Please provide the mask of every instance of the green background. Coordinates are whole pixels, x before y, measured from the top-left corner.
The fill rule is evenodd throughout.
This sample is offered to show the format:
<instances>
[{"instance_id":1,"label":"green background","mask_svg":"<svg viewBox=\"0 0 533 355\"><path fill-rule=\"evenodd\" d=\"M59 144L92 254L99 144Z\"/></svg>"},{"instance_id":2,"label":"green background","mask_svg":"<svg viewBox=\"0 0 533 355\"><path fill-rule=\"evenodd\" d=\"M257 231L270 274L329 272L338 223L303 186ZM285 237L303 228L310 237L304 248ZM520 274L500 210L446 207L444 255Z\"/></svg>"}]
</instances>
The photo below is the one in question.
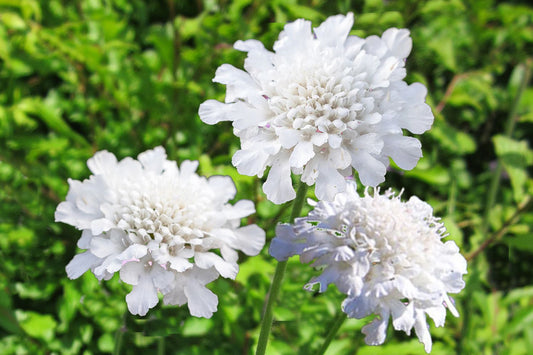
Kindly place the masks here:
<instances>
[{"instance_id":1,"label":"green background","mask_svg":"<svg viewBox=\"0 0 533 355\"><path fill-rule=\"evenodd\" d=\"M116 277L100 284L90 272L73 281L66 278L65 266L75 254L79 230L53 221L55 208L66 197L68 178L82 180L90 176L85 161L98 150L107 149L123 159L162 144L172 160L199 159L201 175L223 174L232 176L238 187L238 198L253 199L259 212L246 221L267 228L270 240L275 220L287 221L289 211L265 200L259 179L239 175L231 165L231 156L240 147L229 122L207 127L198 118L198 105L207 99L224 99L225 86L211 83L217 66L228 62L240 68L246 55L231 48L237 39L259 39L270 49L286 22L303 17L317 25L330 15L352 11L356 15L352 34L364 37L380 33L392 26L409 28L415 45L407 61L407 82L422 81L429 89L427 100L436 116L432 129L420 137L425 155L414 170L406 172L392 168L383 187L405 188L404 197L416 195L430 203L469 261L466 289L455 297L460 319L448 314L445 327L436 329L430 321L435 354L529 354L533 352L533 248L532 176L533 88L528 84L533 64L533 9L527 1L455 0L451 1L237 0L233 1L47 0L0 0L0 354L85 354L112 353L249 354L255 350L264 300L276 262L263 250L259 257L241 257L241 270L235 281L220 278L209 286L219 297L219 309L210 320L191 317L186 307L157 306L144 317L128 315L124 298L129 288ZM318 350L344 298L333 286L324 294L307 293L302 287L315 271L292 258L277 308L269 350L273 354L306 354ZM370 320L346 320L327 352L333 354L424 354L417 337L391 330L383 347L365 346L360 328Z\"/></svg>"}]
</instances>

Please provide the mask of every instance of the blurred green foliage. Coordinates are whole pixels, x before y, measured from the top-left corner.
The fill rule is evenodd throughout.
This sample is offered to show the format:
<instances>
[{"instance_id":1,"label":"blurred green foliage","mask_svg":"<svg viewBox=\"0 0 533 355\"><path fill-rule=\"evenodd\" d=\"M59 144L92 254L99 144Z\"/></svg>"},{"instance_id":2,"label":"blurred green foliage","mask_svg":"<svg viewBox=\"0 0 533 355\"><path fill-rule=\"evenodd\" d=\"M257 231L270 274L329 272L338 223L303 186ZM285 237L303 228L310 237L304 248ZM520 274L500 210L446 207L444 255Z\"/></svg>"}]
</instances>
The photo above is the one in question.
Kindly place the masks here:
<instances>
[{"instance_id":1,"label":"blurred green foliage","mask_svg":"<svg viewBox=\"0 0 533 355\"><path fill-rule=\"evenodd\" d=\"M158 306L143 318L128 315L124 298L129 289L116 278L100 284L90 272L74 282L66 278L64 267L75 254L79 232L66 225L54 223L54 209L67 193L67 178L84 179L89 175L85 162L97 150L108 149L123 158L163 144L172 160L199 159L202 175L228 174L237 182L238 197L254 199L258 212L250 221L269 229L272 238L272 222L287 219L287 212L264 199L258 179L239 175L230 163L233 152L239 147L229 124L203 125L196 114L200 103L209 98L224 99L224 87L211 82L217 67L225 62L241 67L245 55L231 48L238 39L258 38L270 49L285 23L303 16L317 24L330 15L352 11L357 19L352 33L361 36L381 33L388 27L409 27L415 45L407 62L408 82L419 81L428 86L428 101L436 116L433 128L422 137L424 157L413 171L405 172L392 168L387 177L387 186L406 190L404 196L416 195L432 204L436 214L443 217L452 238L470 259L466 288L456 299L461 318L448 317L445 328L432 328L435 354L530 354L533 350L533 244L532 179L533 87L528 83L533 65L533 7L526 1L463 0L399 1L361 0L242 0L152 1L130 0L0 0L0 259L0 354L92 354L113 352L118 344L122 353L249 354L255 348L263 303L275 264L265 248L259 257L243 258L237 281L219 279L210 286L219 296L219 310L210 320L190 317L186 308ZM311 353L319 348L343 296L333 288L320 295L301 290L313 271L291 259L278 308L268 350L273 354ZM350 320L344 323L327 354L422 354L424 349L417 340L391 330L384 347L366 347L360 329L369 320Z\"/></svg>"}]
</instances>

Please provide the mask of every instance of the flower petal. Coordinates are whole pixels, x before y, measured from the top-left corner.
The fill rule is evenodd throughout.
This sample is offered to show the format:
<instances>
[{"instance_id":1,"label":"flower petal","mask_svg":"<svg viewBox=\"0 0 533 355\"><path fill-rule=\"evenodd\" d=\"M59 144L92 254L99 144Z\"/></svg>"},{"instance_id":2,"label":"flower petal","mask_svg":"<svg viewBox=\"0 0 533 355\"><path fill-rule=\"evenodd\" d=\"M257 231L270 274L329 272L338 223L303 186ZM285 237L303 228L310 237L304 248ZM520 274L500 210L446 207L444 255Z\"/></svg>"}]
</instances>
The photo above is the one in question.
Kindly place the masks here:
<instances>
[{"instance_id":1,"label":"flower petal","mask_svg":"<svg viewBox=\"0 0 533 355\"><path fill-rule=\"evenodd\" d=\"M207 269L214 266L216 270L220 273L220 275L226 278L235 279L238 272L238 268L237 264L228 262L219 256L211 252L196 252L194 257L195 263L197 266L203 269Z\"/></svg>"},{"instance_id":2,"label":"flower petal","mask_svg":"<svg viewBox=\"0 0 533 355\"><path fill-rule=\"evenodd\" d=\"M349 12L346 16L342 15L331 16L326 19L318 28L314 28L314 32L317 38L322 45L334 47L343 45L353 25L354 18L353 13Z\"/></svg>"},{"instance_id":3,"label":"flower petal","mask_svg":"<svg viewBox=\"0 0 533 355\"><path fill-rule=\"evenodd\" d=\"M367 152L363 151L356 152L351 152L352 160L352 165L357 171L362 184L366 186L377 186L385 180L386 168L384 164L380 161Z\"/></svg>"},{"instance_id":4,"label":"flower petal","mask_svg":"<svg viewBox=\"0 0 533 355\"><path fill-rule=\"evenodd\" d=\"M388 135L382 137L384 142L383 153L385 155L390 156L399 167L405 170L410 170L414 168L422 156L421 144L419 140L415 138L398 135Z\"/></svg>"},{"instance_id":5,"label":"flower petal","mask_svg":"<svg viewBox=\"0 0 533 355\"><path fill-rule=\"evenodd\" d=\"M383 33L381 38L386 45L389 49L392 55L401 59L407 58L412 48L412 41L409 30L405 29L390 28Z\"/></svg>"},{"instance_id":6,"label":"flower petal","mask_svg":"<svg viewBox=\"0 0 533 355\"><path fill-rule=\"evenodd\" d=\"M193 280L189 280L186 284L184 288L184 292L187 298L188 302L188 307L190 311L191 315L198 317L211 318L212 314L217 311L218 300L217 296L212 292L204 286L197 282Z\"/></svg>"},{"instance_id":7,"label":"flower petal","mask_svg":"<svg viewBox=\"0 0 533 355\"><path fill-rule=\"evenodd\" d=\"M115 155L107 151L99 151L91 158L87 162L87 164L92 173L96 175L102 174L103 175L109 174L116 168L117 162Z\"/></svg>"},{"instance_id":8,"label":"flower petal","mask_svg":"<svg viewBox=\"0 0 533 355\"><path fill-rule=\"evenodd\" d=\"M250 256L254 256L259 254L265 243L265 231L261 228L256 225L248 225L235 230L235 234L236 238L231 246L235 249L241 250L246 254Z\"/></svg>"},{"instance_id":9,"label":"flower petal","mask_svg":"<svg viewBox=\"0 0 533 355\"><path fill-rule=\"evenodd\" d=\"M288 158L287 153L279 153L273 163L267 179L263 186L263 190L269 200L276 204L281 204L297 197L294 189L293 190L292 183L290 165Z\"/></svg>"},{"instance_id":10,"label":"flower petal","mask_svg":"<svg viewBox=\"0 0 533 355\"><path fill-rule=\"evenodd\" d=\"M362 329L362 333L366 335L365 338L365 343L369 345L381 345L385 341L386 335L386 331L389 317L388 313L384 313L378 318L373 319L372 322L366 325Z\"/></svg>"},{"instance_id":11,"label":"flower petal","mask_svg":"<svg viewBox=\"0 0 533 355\"><path fill-rule=\"evenodd\" d=\"M239 173L244 175L251 176L257 175L258 177L262 176L266 168L266 164L270 155L261 150L249 149L236 151L232 158L232 163L237 169Z\"/></svg>"},{"instance_id":12,"label":"flower petal","mask_svg":"<svg viewBox=\"0 0 533 355\"><path fill-rule=\"evenodd\" d=\"M80 277L84 273L91 268L99 264L102 259L97 257L89 251L83 253L75 255L73 259L67 264L66 268L67 276L71 279L76 279Z\"/></svg>"},{"instance_id":13,"label":"flower petal","mask_svg":"<svg viewBox=\"0 0 533 355\"><path fill-rule=\"evenodd\" d=\"M138 283L134 285L132 290L126 297L126 301L128 306L128 310L135 315L145 316L150 309L157 305L158 301L157 291L153 284L152 277L147 274L142 274L139 279Z\"/></svg>"},{"instance_id":14,"label":"flower petal","mask_svg":"<svg viewBox=\"0 0 533 355\"><path fill-rule=\"evenodd\" d=\"M164 147L159 146L151 150L148 150L138 155L138 159L146 170L151 171L157 174L161 173L163 169L164 163L167 157Z\"/></svg>"}]
</instances>

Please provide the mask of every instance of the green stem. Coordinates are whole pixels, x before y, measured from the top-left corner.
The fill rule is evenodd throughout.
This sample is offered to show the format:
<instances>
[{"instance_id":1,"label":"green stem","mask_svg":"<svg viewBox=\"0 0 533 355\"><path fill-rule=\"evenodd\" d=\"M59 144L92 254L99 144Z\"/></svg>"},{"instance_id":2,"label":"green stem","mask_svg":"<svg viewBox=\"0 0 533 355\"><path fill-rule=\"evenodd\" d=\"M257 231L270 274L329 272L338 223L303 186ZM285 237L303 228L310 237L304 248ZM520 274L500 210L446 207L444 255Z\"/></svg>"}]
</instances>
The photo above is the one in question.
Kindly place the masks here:
<instances>
[{"instance_id":1,"label":"green stem","mask_svg":"<svg viewBox=\"0 0 533 355\"><path fill-rule=\"evenodd\" d=\"M122 347L123 337L124 334L126 330L126 322L128 315L128 311L127 309L124 313L121 326L118 328L115 334L115 347L114 345L113 355L119 355Z\"/></svg>"},{"instance_id":2,"label":"green stem","mask_svg":"<svg viewBox=\"0 0 533 355\"><path fill-rule=\"evenodd\" d=\"M157 346L157 354L160 355L164 355L165 353L165 338L162 336L161 335L158 339Z\"/></svg>"},{"instance_id":3,"label":"green stem","mask_svg":"<svg viewBox=\"0 0 533 355\"><path fill-rule=\"evenodd\" d=\"M347 318L345 313L341 311L340 310L336 317L332 326L331 326L322 346L321 347L317 353L317 355L325 354L326 351L331 342L335 337L338 331L346 319Z\"/></svg>"},{"instance_id":4,"label":"green stem","mask_svg":"<svg viewBox=\"0 0 533 355\"><path fill-rule=\"evenodd\" d=\"M287 261L280 261L277 265L267 298L267 302L262 321L260 334L256 351L256 355L261 355L265 354L272 325L273 317L273 306L277 299L281 286L287 264ZM292 210L290 218L290 222L292 223L296 217L300 215L306 196L308 186L304 182L300 182L296 197L292 203Z\"/></svg>"}]
</instances>

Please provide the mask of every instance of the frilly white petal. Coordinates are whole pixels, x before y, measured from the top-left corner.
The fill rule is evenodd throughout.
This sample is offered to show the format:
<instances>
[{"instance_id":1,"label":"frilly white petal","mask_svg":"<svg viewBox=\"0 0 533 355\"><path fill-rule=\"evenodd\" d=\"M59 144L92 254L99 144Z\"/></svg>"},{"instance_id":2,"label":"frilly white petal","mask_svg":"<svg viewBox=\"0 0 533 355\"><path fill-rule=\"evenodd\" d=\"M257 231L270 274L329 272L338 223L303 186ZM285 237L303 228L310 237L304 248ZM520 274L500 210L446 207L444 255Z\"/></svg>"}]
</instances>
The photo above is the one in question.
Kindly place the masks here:
<instances>
[{"instance_id":1,"label":"frilly white petal","mask_svg":"<svg viewBox=\"0 0 533 355\"><path fill-rule=\"evenodd\" d=\"M101 218L99 219L93 220L90 225L91 231L93 235L98 235L104 233L102 232L106 232L115 227L115 224L111 221L105 218Z\"/></svg>"},{"instance_id":2,"label":"frilly white petal","mask_svg":"<svg viewBox=\"0 0 533 355\"><path fill-rule=\"evenodd\" d=\"M305 51L306 47L313 38L311 31L311 22L301 19L299 19L285 25L284 30L280 33L279 38L274 44L273 48L276 53L290 52Z\"/></svg>"},{"instance_id":3,"label":"frilly white petal","mask_svg":"<svg viewBox=\"0 0 533 355\"><path fill-rule=\"evenodd\" d=\"M296 198L296 193L292 186L291 172L290 165L287 154L280 153L276 160L273 163L267 179L263 186L263 190L269 200L276 204L281 204Z\"/></svg>"},{"instance_id":4,"label":"frilly white petal","mask_svg":"<svg viewBox=\"0 0 533 355\"><path fill-rule=\"evenodd\" d=\"M215 175L208 178L209 185L212 189L215 194L217 202L224 203L234 198L237 191L234 183L230 176L225 176ZM254 210L252 213L256 211Z\"/></svg>"},{"instance_id":5,"label":"frilly white petal","mask_svg":"<svg viewBox=\"0 0 533 355\"><path fill-rule=\"evenodd\" d=\"M238 264L228 262L219 256L213 253L209 252L196 252L194 258L197 266L203 269L207 269L213 267L220 273L220 275L226 278L235 279L238 272Z\"/></svg>"},{"instance_id":6,"label":"frilly white petal","mask_svg":"<svg viewBox=\"0 0 533 355\"><path fill-rule=\"evenodd\" d=\"M218 300L217 296L211 291L201 284L194 280L190 280L184 287L184 293L187 298L188 302L188 307L190 311L191 315L198 317L211 318L212 314L217 311Z\"/></svg>"},{"instance_id":7,"label":"frilly white petal","mask_svg":"<svg viewBox=\"0 0 533 355\"><path fill-rule=\"evenodd\" d=\"M232 106L215 100L208 100L199 105L199 117L204 123L212 125L218 123L222 121L232 121L235 119L230 115L227 114L233 112Z\"/></svg>"},{"instance_id":8,"label":"frilly white petal","mask_svg":"<svg viewBox=\"0 0 533 355\"><path fill-rule=\"evenodd\" d=\"M91 158L87 162L87 164L92 173L96 175L105 175L110 173L116 168L117 164L117 160L114 154L107 151L99 151Z\"/></svg>"},{"instance_id":9,"label":"frilly white petal","mask_svg":"<svg viewBox=\"0 0 533 355\"><path fill-rule=\"evenodd\" d=\"M268 77L269 73L274 67L272 61L274 53L266 50L261 42L256 40L249 40L245 41L238 41L234 44L234 48L241 51L248 52L248 56L245 60L244 67L252 76L255 79L260 81Z\"/></svg>"},{"instance_id":10,"label":"frilly white petal","mask_svg":"<svg viewBox=\"0 0 533 355\"><path fill-rule=\"evenodd\" d=\"M362 333L366 335L365 338L365 343L369 345L381 345L385 341L388 322L389 317L387 313L385 316L383 314L378 318L373 319L372 322L366 325L362 329Z\"/></svg>"},{"instance_id":11,"label":"frilly white petal","mask_svg":"<svg viewBox=\"0 0 533 355\"><path fill-rule=\"evenodd\" d=\"M349 12L346 16L342 15L331 16L318 27L314 28L314 32L317 38L321 43L322 45L329 46L342 46L348 35L353 25L354 18L353 13Z\"/></svg>"},{"instance_id":12,"label":"frilly white petal","mask_svg":"<svg viewBox=\"0 0 533 355\"><path fill-rule=\"evenodd\" d=\"M382 39L389 49L392 55L401 59L407 58L412 48L412 41L409 30L405 29L389 28L382 35Z\"/></svg>"},{"instance_id":13,"label":"frilly white petal","mask_svg":"<svg viewBox=\"0 0 533 355\"><path fill-rule=\"evenodd\" d=\"M244 130L248 128L260 126L266 122L269 118L262 106L254 107L241 101L226 104L215 100L208 100L201 104L199 108L199 116L202 121L207 124L215 124L222 121L233 121L233 126L238 130Z\"/></svg>"},{"instance_id":14,"label":"frilly white petal","mask_svg":"<svg viewBox=\"0 0 533 355\"><path fill-rule=\"evenodd\" d=\"M370 154L364 151L359 151L357 152L352 152L352 166L356 169L359 174L359 178L364 186L377 186L385 180L386 168L382 162L375 158Z\"/></svg>"},{"instance_id":15,"label":"frilly white petal","mask_svg":"<svg viewBox=\"0 0 533 355\"><path fill-rule=\"evenodd\" d=\"M82 235L80 238L77 243L78 248L83 249L89 249L91 240L93 237L93 235L89 229L85 229L82 231Z\"/></svg>"},{"instance_id":16,"label":"frilly white petal","mask_svg":"<svg viewBox=\"0 0 533 355\"><path fill-rule=\"evenodd\" d=\"M299 131L289 128L282 127L276 130L276 134L278 135L281 146L286 149L289 149L293 147L299 142L301 137L301 133Z\"/></svg>"},{"instance_id":17,"label":"frilly white petal","mask_svg":"<svg viewBox=\"0 0 533 355\"><path fill-rule=\"evenodd\" d=\"M424 344L425 351L429 354L431 351L432 345L432 341L431 336L429 332L428 326L424 312L422 311L415 310L415 326L414 324L415 331L420 342Z\"/></svg>"},{"instance_id":18,"label":"frilly white petal","mask_svg":"<svg viewBox=\"0 0 533 355\"><path fill-rule=\"evenodd\" d=\"M301 254L304 249L307 245L303 243L298 243L297 241L298 239L291 225L287 224L280 224L276 226L276 237L272 241L269 250L269 254L279 261L283 261L287 260L290 256L297 255Z\"/></svg>"},{"instance_id":19,"label":"frilly white petal","mask_svg":"<svg viewBox=\"0 0 533 355\"><path fill-rule=\"evenodd\" d=\"M397 300L394 300L388 303L391 304L391 314L393 322L393 326L395 330L399 330L403 331L408 335L410 335L410 332L413 327L415 323L414 308L413 302L408 303L410 304L405 305L401 302Z\"/></svg>"},{"instance_id":20,"label":"frilly white petal","mask_svg":"<svg viewBox=\"0 0 533 355\"><path fill-rule=\"evenodd\" d=\"M240 51L247 52L259 50L265 50L264 46L260 41L251 39L245 41L239 40L234 43L234 48Z\"/></svg>"},{"instance_id":21,"label":"frilly white petal","mask_svg":"<svg viewBox=\"0 0 533 355\"><path fill-rule=\"evenodd\" d=\"M232 206L228 206L224 211L224 216L229 220L239 219L250 215L255 213L255 207L253 202L249 200L240 200Z\"/></svg>"},{"instance_id":22,"label":"frilly white petal","mask_svg":"<svg viewBox=\"0 0 533 355\"><path fill-rule=\"evenodd\" d=\"M120 279L124 282L131 285L137 285L141 276L145 272L143 263L135 261L131 261L123 265L120 271Z\"/></svg>"},{"instance_id":23,"label":"frilly white petal","mask_svg":"<svg viewBox=\"0 0 533 355\"><path fill-rule=\"evenodd\" d=\"M99 258L87 250L86 252L79 254L75 255L73 259L67 264L66 268L67 276L71 279L76 279L80 277L84 273L91 268L97 265L101 262L101 258Z\"/></svg>"},{"instance_id":24,"label":"frilly white petal","mask_svg":"<svg viewBox=\"0 0 533 355\"><path fill-rule=\"evenodd\" d=\"M342 309L349 317L354 318L361 319L370 315L374 310L378 299L375 299L363 296L357 296L355 297L350 297L345 299L342 304Z\"/></svg>"},{"instance_id":25,"label":"frilly white petal","mask_svg":"<svg viewBox=\"0 0 533 355\"><path fill-rule=\"evenodd\" d=\"M142 274L139 278L138 282L134 285L132 291L126 296L126 300L128 309L132 314L136 315L145 316L149 309L153 308L158 302L157 290L154 285L151 277L147 274Z\"/></svg>"},{"instance_id":26,"label":"frilly white petal","mask_svg":"<svg viewBox=\"0 0 533 355\"><path fill-rule=\"evenodd\" d=\"M181 163L179 170L180 172L180 176L184 178L188 178L189 176L194 175L198 167L199 163L198 161L192 161L186 160Z\"/></svg>"},{"instance_id":27,"label":"frilly white petal","mask_svg":"<svg viewBox=\"0 0 533 355\"><path fill-rule=\"evenodd\" d=\"M304 287L306 290L311 291L314 285L318 283L319 285L319 292L325 292L327 289L329 284L335 283L339 275L338 270L334 267L326 267L319 276L312 278Z\"/></svg>"},{"instance_id":28,"label":"frilly white petal","mask_svg":"<svg viewBox=\"0 0 533 355\"><path fill-rule=\"evenodd\" d=\"M292 152L289 159L289 164L293 167L299 168L304 167L304 165L308 163L315 155L313 143L309 141L301 141L297 143Z\"/></svg>"},{"instance_id":29,"label":"frilly white petal","mask_svg":"<svg viewBox=\"0 0 533 355\"><path fill-rule=\"evenodd\" d=\"M138 155L138 159L146 170L151 171L158 174L162 172L164 164L166 160L167 156L164 147L159 146L151 150L146 151Z\"/></svg>"},{"instance_id":30,"label":"frilly white petal","mask_svg":"<svg viewBox=\"0 0 533 355\"><path fill-rule=\"evenodd\" d=\"M415 138L398 135L390 135L382 137L385 144L383 148L383 153L391 157L400 168L406 170L410 170L414 168L422 156L421 144L419 140Z\"/></svg>"},{"instance_id":31,"label":"frilly white petal","mask_svg":"<svg viewBox=\"0 0 533 355\"><path fill-rule=\"evenodd\" d=\"M248 149L244 150L245 149L237 151L232 158L232 163L237 169L240 174L251 176L257 175L258 176L262 176L266 168L267 160L269 159L270 155L261 150Z\"/></svg>"},{"instance_id":32,"label":"frilly white petal","mask_svg":"<svg viewBox=\"0 0 533 355\"><path fill-rule=\"evenodd\" d=\"M129 246L116 257L120 260L125 261L135 259L139 259L143 257L148 253L148 249L146 245L145 245L134 244Z\"/></svg>"},{"instance_id":33,"label":"frilly white petal","mask_svg":"<svg viewBox=\"0 0 533 355\"><path fill-rule=\"evenodd\" d=\"M230 245L234 248L242 251L246 254L250 256L254 256L259 254L265 243L265 231L256 225L248 225L238 229L234 231L236 238L234 244Z\"/></svg>"},{"instance_id":34,"label":"frilly white petal","mask_svg":"<svg viewBox=\"0 0 533 355\"><path fill-rule=\"evenodd\" d=\"M260 89L247 72L236 68L234 66L227 64L223 64L217 69L214 80L212 81L227 85L226 94L226 103L236 102L237 100L245 98L253 102L263 99L259 93Z\"/></svg>"},{"instance_id":35,"label":"frilly white petal","mask_svg":"<svg viewBox=\"0 0 533 355\"><path fill-rule=\"evenodd\" d=\"M318 199L321 200L332 201L336 195L336 194L345 190L345 184L346 186L345 178L333 167L329 163L324 163L320 166L318 175L316 179L316 185L315 192Z\"/></svg>"},{"instance_id":36,"label":"frilly white petal","mask_svg":"<svg viewBox=\"0 0 533 355\"><path fill-rule=\"evenodd\" d=\"M402 128L408 129L411 132L417 134L421 134L430 129L434 121L434 117L429 106L424 102L427 94L427 89L420 83L414 83L410 85L401 82L397 85L399 89L397 93L402 95L398 99L398 101L403 103L401 112L400 110L397 117L397 124Z\"/></svg>"},{"instance_id":37,"label":"frilly white petal","mask_svg":"<svg viewBox=\"0 0 533 355\"><path fill-rule=\"evenodd\" d=\"M117 254L123 251L124 247L120 244L115 243L115 241L105 237L93 237L90 243L90 251L96 256L100 258L104 258L112 254Z\"/></svg>"}]
</instances>

